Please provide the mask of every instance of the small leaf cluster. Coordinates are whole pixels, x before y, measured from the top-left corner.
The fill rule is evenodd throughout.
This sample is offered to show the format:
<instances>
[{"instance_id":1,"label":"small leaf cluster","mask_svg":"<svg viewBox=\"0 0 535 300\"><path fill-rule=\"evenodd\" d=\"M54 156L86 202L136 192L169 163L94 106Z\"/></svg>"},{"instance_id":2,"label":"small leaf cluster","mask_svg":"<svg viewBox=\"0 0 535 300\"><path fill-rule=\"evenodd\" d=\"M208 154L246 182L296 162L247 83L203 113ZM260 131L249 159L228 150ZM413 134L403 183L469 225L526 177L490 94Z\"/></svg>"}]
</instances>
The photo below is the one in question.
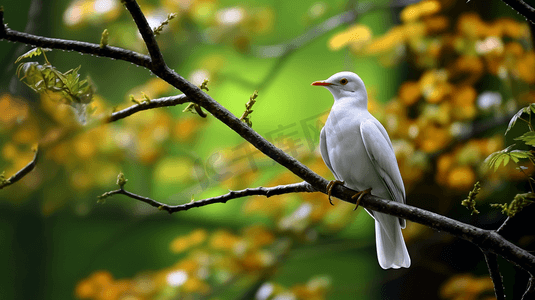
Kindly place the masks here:
<instances>
[{"instance_id":1,"label":"small leaf cluster","mask_svg":"<svg viewBox=\"0 0 535 300\"><path fill-rule=\"evenodd\" d=\"M0 188L6 185L10 184L10 180L5 176L5 172L4 170L1 174L0 172Z\"/></svg>"},{"instance_id":2,"label":"small leaf cluster","mask_svg":"<svg viewBox=\"0 0 535 300\"><path fill-rule=\"evenodd\" d=\"M160 34L163 30L166 25L168 25L170 20L171 20L178 16L177 15L176 13L170 13L164 21L157 27L153 28L153 32L155 36L161 35Z\"/></svg>"},{"instance_id":3,"label":"small leaf cluster","mask_svg":"<svg viewBox=\"0 0 535 300\"><path fill-rule=\"evenodd\" d=\"M198 114L200 117L205 118L207 117L207 115L198 104L192 102L181 112L189 112L194 114ZM202 90L204 90L209 91L208 84L208 79L204 79L203 83L198 87Z\"/></svg>"},{"instance_id":4,"label":"small leaf cluster","mask_svg":"<svg viewBox=\"0 0 535 300\"><path fill-rule=\"evenodd\" d=\"M246 109L243 114L240 118L240 120L247 124L250 127L252 127L252 122L249 115L253 112L252 108L255 103L256 103L256 99L258 96L258 91L255 90L253 94L251 95L249 100L246 104L245 107Z\"/></svg>"},{"instance_id":5,"label":"small leaf cluster","mask_svg":"<svg viewBox=\"0 0 535 300\"><path fill-rule=\"evenodd\" d=\"M519 165L520 159L529 159L530 162L535 165L535 157L532 150L513 150L515 144L514 144L502 150L495 152L490 155L485 159L484 163L496 171L500 165L506 166L511 161L515 162L518 166L519 171L526 175L531 189L531 193L517 194L510 204L492 204L492 207L501 208L503 213L510 217L514 216L518 212L522 210L526 206L532 203L535 198L535 192L532 185L533 177L528 175L525 171L527 167ZM505 133L506 135L518 120L524 121L528 126L528 131L519 136L514 139L522 142L526 145L531 147L535 146L535 131L531 123L531 118L535 111L535 104L532 103L518 111L511 119Z\"/></svg>"},{"instance_id":6,"label":"small leaf cluster","mask_svg":"<svg viewBox=\"0 0 535 300\"><path fill-rule=\"evenodd\" d=\"M73 106L76 104L88 104L93 100L94 88L89 78L80 81L79 71L82 66L63 72L58 70L48 62L45 55L46 64L40 64L37 62L31 62L21 63L17 69L17 75L25 84L38 93L44 93L48 92L59 93L63 96L65 103ZM46 49L39 48L35 48L24 54L17 59L16 63L24 59L36 56L43 55Z\"/></svg>"},{"instance_id":7,"label":"small leaf cluster","mask_svg":"<svg viewBox=\"0 0 535 300\"><path fill-rule=\"evenodd\" d=\"M524 107L517 112L511 119L505 133L506 136L512 127L516 124L517 120L521 120L527 123L530 129L530 131L533 131L533 128L531 124L531 114L535 112L535 104L532 103L526 107ZM528 120L522 118L523 113L528 115Z\"/></svg>"},{"instance_id":8,"label":"small leaf cluster","mask_svg":"<svg viewBox=\"0 0 535 300\"><path fill-rule=\"evenodd\" d=\"M473 190L469 192L468 198L462 201L461 204L471 211L471 215L475 214L479 214L479 211L475 208L476 204L475 198L480 191L481 189L481 185L479 181L474 184Z\"/></svg>"},{"instance_id":9,"label":"small leaf cluster","mask_svg":"<svg viewBox=\"0 0 535 300\"><path fill-rule=\"evenodd\" d=\"M535 157L531 150L513 150L515 143L502 150L493 153L486 158L484 162L486 165L492 168L496 171L500 165L506 166L511 160L518 164L521 159L528 159L535 164ZM505 133L507 134L517 121L521 120L527 123L529 131L514 139L516 140L523 141L526 145L534 147L535 143L535 132L531 123L531 117L532 113L535 113L535 104L531 104L519 110L511 119ZM521 117L525 114L527 115L528 119ZM520 166L521 171L524 169Z\"/></svg>"},{"instance_id":10,"label":"small leaf cluster","mask_svg":"<svg viewBox=\"0 0 535 300\"><path fill-rule=\"evenodd\" d=\"M531 193L518 194L514 197L513 201L509 204L491 204L491 206L497 208L501 208L503 214L508 215L506 216L511 217L515 216L515 214L519 212L524 208L534 202L535 198L535 194L530 192Z\"/></svg>"},{"instance_id":11,"label":"small leaf cluster","mask_svg":"<svg viewBox=\"0 0 535 300\"><path fill-rule=\"evenodd\" d=\"M496 171L500 165L506 166L511 160L516 163L520 163L520 159L528 159L533 160L534 158L533 154L529 151L519 150L512 150L515 145L512 145L504 149L496 152L495 152L490 155L485 159L484 163L491 167Z\"/></svg>"}]
</instances>

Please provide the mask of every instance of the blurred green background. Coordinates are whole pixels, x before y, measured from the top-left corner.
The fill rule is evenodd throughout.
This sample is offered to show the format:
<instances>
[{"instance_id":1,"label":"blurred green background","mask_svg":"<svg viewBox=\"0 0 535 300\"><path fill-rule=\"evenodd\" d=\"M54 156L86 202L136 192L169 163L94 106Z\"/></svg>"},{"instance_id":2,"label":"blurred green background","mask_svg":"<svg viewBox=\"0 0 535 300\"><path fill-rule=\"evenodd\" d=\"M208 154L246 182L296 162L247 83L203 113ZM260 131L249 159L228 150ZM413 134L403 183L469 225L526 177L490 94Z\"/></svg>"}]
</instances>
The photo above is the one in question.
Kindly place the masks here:
<instances>
[{"instance_id":1,"label":"blurred green background","mask_svg":"<svg viewBox=\"0 0 535 300\"><path fill-rule=\"evenodd\" d=\"M276 229L277 221L268 215L244 213L247 199L239 199L170 215L123 196L110 197L105 204L97 204L97 196L115 188L115 177L120 170L126 174L128 190L170 204L179 204L223 194L232 189L298 182L297 178L257 154L240 158L244 145L240 137L210 115L206 120L182 111L186 105L161 109L165 114L147 110L95 132L88 140L67 139L63 148L46 150L33 176L0 191L0 299L74 299L76 285L95 271L106 270L118 279L166 268L185 257L185 253L173 253L169 246L175 238L202 227L210 232L223 228L235 232L254 223ZM356 3L344 1L219 1L145 1L140 4L148 17L161 22L174 6L180 14L158 38L167 64L181 75L194 82L209 77L209 94L238 117L243 113L245 104L255 89L260 93L252 115L253 129L273 141L277 135L289 135L299 147L290 144L287 152L318 169L317 131L307 131L302 122L312 120L315 130L333 104L329 91L310 86L311 82L324 79L339 71L348 70L358 73L365 83L374 102L384 106L398 94L398 88L404 81L417 79L420 72L409 59L387 67L376 57L357 55L348 49L333 51L327 46L332 37L348 28L345 24L312 40L282 59L254 56L260 46L284 43L295 38L321 22L352 7ZM315 232L320 238L295 243L277 270L267 278L286 288L305 283L314 276L325 275L331 280L326 299L437 299L442 282L457 273L469 272L485 277L486 267L476 248L446 235L433 232L407 244L414 264L410 270L383 271L376 262L372 219L359 210L343 228L331 231L321 227ZM94 1L8 1L3 3L5 21L12 29L45 36L99 43L101 32L107 28L110 33L110 44L145 53L145 48L127 11L117 1L101 2L120 7L94 17L84 4ZM141 100L141 90L153 98L179 94L176 90L149 82L156 77L144 69L125 62L55 50L47 53L48 60L59 70L65 71L81 65L81 77L89 76L96 86L99 99L96 115L110 113L113 106L127 108L130 93ZM62 109L46 109L40 98L16 78L14 60L32 47L3 41L0 45L0 95L10 94L22 100L40 128L36 141L45 137L56 128L73 126ZM419 185L430 185L421 189L414 183L408 190L408 203L486 226L503 218L496 210L479 219L471 219L459 203L470 189L448 190L429 183L429 178ZM388 7L388 2L372 2L379 7L358 17L358 23L368 26L375 36L380 36L399 23L399 14L403 7ZM464 11L485 12L485 20L506 16L521 20L514 12L498 1L483 4L472 2L447 5L453 20ZM26 125L22 122L0 130L0 144L3 148L0 170L16 169L7 154L17 128ZM241 8L248 21L228 28L214 22L226 8ZM248 289L229 285L212 295L213 299L239 299ZM85 150L94 137L107 133L114 142L106 140L95 150ZM16 146L22 157L27 157L34 142ZM286 207L286 213L299 206L298 199ZM81 157L65 149L81 147ZM439 199L455 199L455 204L441 204ZM503 274L516 274L513 268L506 265ZM73 7L82 11L80 20L75 18ZM506 276L506 284L513 285L515 276ZM325 195L317 193L313 197L327 202ZM469 264L457 261L464 256L472 260Z\"/></svg>"}]
</instances>

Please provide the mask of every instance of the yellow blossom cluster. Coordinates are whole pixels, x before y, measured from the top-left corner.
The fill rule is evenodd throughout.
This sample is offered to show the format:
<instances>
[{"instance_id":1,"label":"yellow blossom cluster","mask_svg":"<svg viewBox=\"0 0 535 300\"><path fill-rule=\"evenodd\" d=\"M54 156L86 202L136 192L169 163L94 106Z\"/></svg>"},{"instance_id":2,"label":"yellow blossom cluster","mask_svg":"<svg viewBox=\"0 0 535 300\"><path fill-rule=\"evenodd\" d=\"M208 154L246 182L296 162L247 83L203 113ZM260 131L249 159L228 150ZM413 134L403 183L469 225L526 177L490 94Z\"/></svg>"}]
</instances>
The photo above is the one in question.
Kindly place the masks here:
<instances>
[{"instance_id":1,"label":"yellow blossom cluster","mask_svg":"<svg viewBox=\"0 0 535 300\"><path fill-rule=\"evenodd\" d=\"M484 22L476 13L464 13L459 17L455 26L450 26L450 19L442 14L442 1L430 0L407 6L401 13L403 23L391 29L382 36L374 37L365 25L357 24L331 38L329 46L333 51L348 45L355 55L377 55L381 57L392 57L392 52L400 53L398 60L408 53L421 70L420 78L402 83L395 98L384 107L386 114L377 116L384 124L392 138L405 184L410 188L436 163L436 179L437 183L456 190L469 190L485 170L479 167L487 156L503 147L503 138L499 136L481 139L458 145L458 139L470 134L476 120L505 112L510 115L518 106L535 101L534 94L528 90L516 89L513 95L501 95L496 92L477 90L476 85L484 75L496 76L506 87L513 82L525 85L535 83L535 54L530 46L529 27L524 23L505 18ZM519 170L508 169L501 174L509 177ZM503 100L512 96L517 101Z\"/></svg>"},{"instance_id":2,"label":"yellow blossom cluster","mask_svg":"<svg viewBox=\"0 0 535 300\"><path fill-rule=\"evenodd\" d=\"M257 300L278 299L291 299L302 300L306 299L317 300L326 299L326 295L331 284L329 277L319 276L316 277L312 278L305 284L297 284L289 288L283 286L275 283L267 282L262 285L258 290L255 296Z\"/></svg>"},{"instance_id":3,"label":"yellow blossom cluster","mask_svg":"<svg viewBox=\"0 0 535 300\"><path fill-rule=\"evenodd\" d=\"M440 295L442 299L457 300L495 299L494 292L494 287L490 277L486 276L480 277L475 277L470 274L462 274L453 276L443 284L440 290Z\"/></svg>"},{"instance_id":4,"label":"yellow blossom cluster","mask_svg":"<svg viewBox=\"0 0 535 300\"><path fill-rule=\"evenodd\" d=\"M26 176L20 183L29 186L23 192L7 197L13 200L21 199L33 190L41 188L50 189L71 189L76 192L86 192L96 187L109 188L121 170L121 164L127 156L147 165L153 164L164 155L169 144L188 143L194 140L207 120L195 116L183 114L181 118L174 118L169 110L151 110L133 115L120 122L109 124L102 124L113 112L101 95L94 95L93 100L86 108L88 123L82 128L72 107L61 103L60 97L54 93L41 94L39 114L31 114L28 104L22 100L6 94L0 95L0 107L4 113L0 117L2 135L11 136L8 140L0 141L0 155L5 164L2 170L6 176L11 176L33 160L34 149L38 143L42 159L38 168ZM169 86L160 79L150 79L145 84L133 89L132 93L141 99L143 94L152 99L169 92ZM66 204L68 199L51 194L51 198L45 197L42 206L42 212L47 215ZM65 178L60 180L42 176L42 170L55 174L64 174ZM116 111L136 104L128 102L115 109ZM193 178L193 173L183 172L189 178ZM52 184L43 185L45 180L52 180ZM192 157L182 157L188 161Z\"/></svg>"},{"instance_id":5,"label":"yellow blossom cluster","mask_svg":"<svg viewBox=\"0 0 535 300\"><path fill-rule=\"evenodd\" d=\"M150 27L154 29L162 24L171 13L175 17L163 28L163 32L173 32L177 38L169 39L160 39L160 45L164 50L171 41L180 43L188 40L180 38L189 36L184 33L192 30L191 34L198 34L197 28L202 30L206 43L227 43L240 52L248 51L251 43L257 36L267 34L273 30L275 23L275 14L273 8L266 6L260 6L240 5L225 7L217 0L195 0L189 1L161 0L156 3L143 2L139 3L145 15ZM110 34L110 44L133 47L137 48L135 40L142 38L130 25L125 26L120 18L124 10L119 0L76 0L71 3L63 13L63 23L72 28L79 28L89 25L99 25L103 23L107 23ZM194 31L190 25L192 21L196 24ZM144 51L140 47L137 51Z\"/></svg>"},{"instance_id":6,"label":"yellow blossom cluster","mask_svg":"<svg viewBox=\"0 0 535 300\"><path fill-rule=\"evenodd\" d=\"M129 280L114 280L113 276L108 271L97 271L89 277L78 283L76 287L75 292L78 298L85 299L111 300L118 299L126 299L127 295L130 294L133 289L137 289L133 281ZM134 299L144 299L142 298L131 298Z\"/></svg>"},{"instance_id":7,"label":"yellow blossom cluster","mask_svg":"<svg viewBox=\"0 0 535 300\"><path fill-rule=\"evenodd\" d=\"M36 118L30 112L30 106L23 99L7 94L0 94L0 131L0 135L9 136L9 139L0 140L0 156L3 163L0 173L3 173L7 179L23 168L33 160L35 150L38 142L42 135L42 131ZM9 200L18 201L24 198L38 187L42 181L41 172L33 172L18 183L24 186L18 193L14 193Z\"/></svg>"},{"instance_id":8,"label":"yellow blossom cluster","mask_svg":"<svg viewBox=\"0 0 535 300\"><path fill-rule=\"evenodd\" d=\"M282 256L289 248L284 239L280 239L270 230L263 226L257 225L244 228L241 234L236 234L226 230L218 230L210 234L203 229L197 229L186 235L178 237L171 242L171 248L173 252L189 250L188 255L171 266L157 271L142 273L130 279L114 280L111 274L106 271L97 271L79 282L75 289L76 296L80 299L111 300L120 299L185 299L189 297L201 296L208 297L219 287L239 285L245 287L266 275L273 272ZM312 278L307 284L299 284L289 289L281 287L262 292L270 294L289 293L300 299L325 299L325 295L330 283L327 277Z\"/></svg>"}]
</instances>

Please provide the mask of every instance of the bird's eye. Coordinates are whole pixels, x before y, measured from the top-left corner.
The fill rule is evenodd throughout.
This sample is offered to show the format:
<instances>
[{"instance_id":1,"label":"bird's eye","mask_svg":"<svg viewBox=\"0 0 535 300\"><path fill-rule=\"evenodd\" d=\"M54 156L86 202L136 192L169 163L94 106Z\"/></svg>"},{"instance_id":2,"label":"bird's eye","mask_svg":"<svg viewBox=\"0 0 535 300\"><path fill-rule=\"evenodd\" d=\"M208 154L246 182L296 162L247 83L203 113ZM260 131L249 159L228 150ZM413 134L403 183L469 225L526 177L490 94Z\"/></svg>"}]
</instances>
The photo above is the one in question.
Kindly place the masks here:
<instances>
[{"instance_id":1,"label":"bird's eye","mask_svg":"<svg viewBox=\"0 0 535 300\"><path fill-rule=\"evenodd\" d=\"M346 78L344 78L340 80L340 84L345 85L349 82L348 81Z\"/></svg>"}]
</instances>

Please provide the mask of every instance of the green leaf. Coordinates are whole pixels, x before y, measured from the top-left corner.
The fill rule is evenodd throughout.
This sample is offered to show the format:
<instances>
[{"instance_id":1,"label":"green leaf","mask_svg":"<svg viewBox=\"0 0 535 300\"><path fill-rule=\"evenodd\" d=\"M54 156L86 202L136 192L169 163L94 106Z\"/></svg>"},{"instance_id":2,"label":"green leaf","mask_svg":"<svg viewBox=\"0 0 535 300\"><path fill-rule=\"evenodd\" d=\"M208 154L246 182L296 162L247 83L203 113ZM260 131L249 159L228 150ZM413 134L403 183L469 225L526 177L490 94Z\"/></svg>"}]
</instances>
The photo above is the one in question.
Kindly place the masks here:
<instances>
[{"instance_id":1,"label":"green leaf","mask_svg":"<svg viewBox=\"0 0 535 300\"><path fill-rule=\"evenodd\" d=\"M535 132L530 131L525 133L521 136L514 139L516 140L520 140L524 142L527 145L531 146L535 146Z\"/></svg>"},{"instance_id":2,"label":"green leaf","mask_svg":"<svg viewBox=\"0 0 535 300\"><path fill-rule=\"evenodd\" d=\"M530 158L534 158L533 154L529 151L519 150L514 150L509 153L512 158L525 159Z\"/></svg>"},{"instance_id":3,"label":"green leaf","mask_svg":"<svg viewBox=\"0 0 535 300\"><path fill-rule=\"evenodd\" d=\"M29 58L40 55L47 51L51 51L52 49L36 47L37 48L32 49L29 51L18 57L16 61L15 60L15 64L19 62L24 59Z\"/></svg>"},{"instance_id":4,"label":"green leaf","mask_svg":"<svg viewBox=\"0 0 535 300\"><path fill-rule=\"evenodd\" d=\"M519 150L511 150L514 146L513 144L505 149L495 152L491 154L485 159L484 164L485 164L496 171L500 165L506 166L512 159L516 164L522 159L535 159L534 155L529 151Z\"/></svg>"},{"instance_id":5,"label":"green leaf","mask_svg":"<svg viewBox=\"0 0 535 300\"><path fill-rule=\"evenodd\" d=\"M498 156L496 159L494 166L494 171L496 171L498 167L499 167L501 163L504 159L506 157L508 157L507 153L503 153L499 155ZM504 162L504 166L506 165Z\"/></svg>"},{"instance_id":6,"label":"green leaf","mask_svg":"<svg viewBox=\"0 0 535 300\"><path fill-rule=\"evenodd\" d=\"M503 166L506 166L509 162L510 158L512 158L515 162L516 164L517 160L516 162L513 157L509 156L504 156L503 161Z\"/></svg>"},{"instance_id":7,"label":"green leaf","mask_svg":"<svg viewBox=\"0 0 535 300\"><path fill-rule=\"evenodd\" d=\"M514 126L517 120L524 112L525 108L521 108L515 115L514 114L510 121L507 128L505 134L503 135L507 135L508 131Z\"/></svg>"},{"instance_id":8,"label":"green leaf","mask_svg":"<svg viewBox=\"0 0 535 300\"><path fill-rule=\"evenodd\" d=\"M517 194L508 206L508 204L491 204L491 206L497 208L501 209L502 213L510 217L514 217L517 213L521 211L527 206L531 204L535 201L535 195L532 193L527 193L523 194Z\"/></svg>"},{"instance_id":9,"label":"green leaf","mask_svg":"<svg viewBox=\"0 0 535 300\"><path fill-rule=\"evenodd\" d=\"M81 66L67 71L64 74L49 63L42 65L36 62L20 63L17 69L17 74L22 81L31 88L38 93L51 92L59 93L63 96L62 101L67 104L71 105L77 112L85 114L85 105L91 103L95 89L91 81L88 76L85 80L80 80L79 70ZM84 119L80 116L79 120Z\"/></svg>"}]
</instances>

